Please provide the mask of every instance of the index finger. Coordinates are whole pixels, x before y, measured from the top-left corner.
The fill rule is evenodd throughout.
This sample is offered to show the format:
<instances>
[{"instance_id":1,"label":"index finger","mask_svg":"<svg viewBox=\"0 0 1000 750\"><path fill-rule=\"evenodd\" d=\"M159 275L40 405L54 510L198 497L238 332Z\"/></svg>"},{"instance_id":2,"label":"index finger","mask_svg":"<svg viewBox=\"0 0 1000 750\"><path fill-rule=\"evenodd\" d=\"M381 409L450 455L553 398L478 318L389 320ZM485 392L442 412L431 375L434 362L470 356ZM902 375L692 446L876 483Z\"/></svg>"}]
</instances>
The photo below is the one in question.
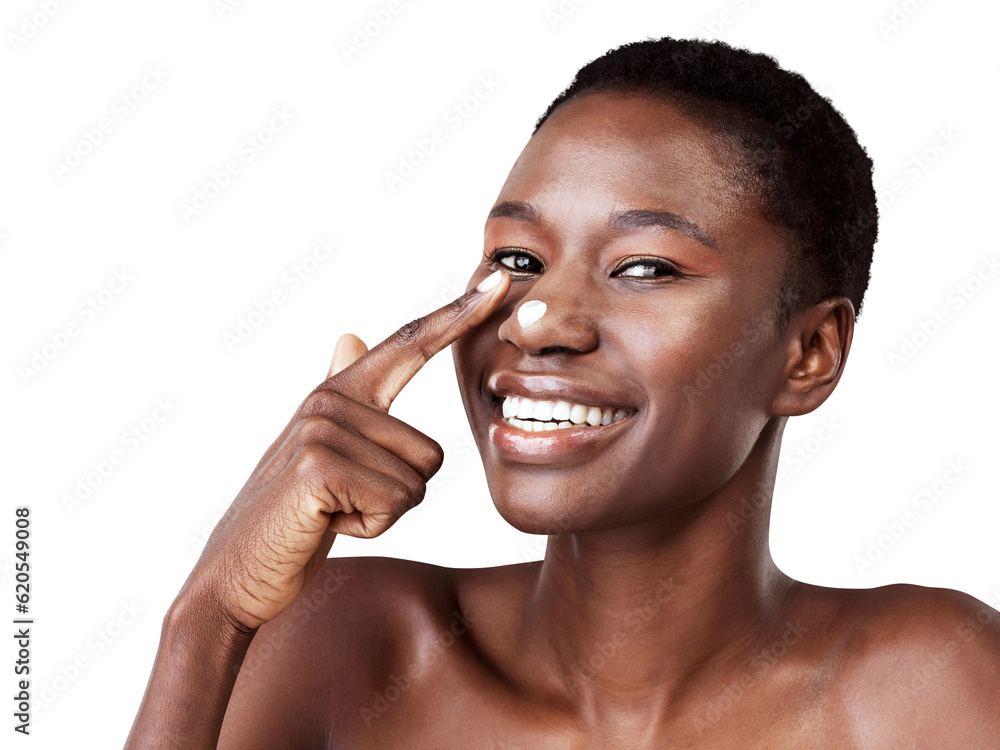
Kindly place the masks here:
<instances>
[{"instance_id":1,"label":"index finger","mask_svg":"<svg viewBox=\"0 0 1000 750\"><path fill-rule=\"evenodd\" d=\"M510 275L498 269L477 286L446 305L408 323L364 354L345 369L327 380L321 388L338 380L336 390L357 400L388 412L393 401L413 376L436 354L489 317L504 298L509 288Z\"/></svg>"}]
</instances>

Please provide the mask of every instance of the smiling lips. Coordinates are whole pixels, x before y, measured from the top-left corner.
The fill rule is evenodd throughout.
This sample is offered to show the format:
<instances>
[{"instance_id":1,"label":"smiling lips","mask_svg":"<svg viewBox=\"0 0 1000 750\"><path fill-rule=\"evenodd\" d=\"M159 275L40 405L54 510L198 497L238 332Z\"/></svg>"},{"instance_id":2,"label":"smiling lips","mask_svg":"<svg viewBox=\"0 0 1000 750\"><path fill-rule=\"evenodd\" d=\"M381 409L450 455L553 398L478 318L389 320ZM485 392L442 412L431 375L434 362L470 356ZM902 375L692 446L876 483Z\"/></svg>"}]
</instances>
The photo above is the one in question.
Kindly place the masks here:
<instances>
[{"instance_id":1,"label":"smiling lips","mask_svg":"<svg viewBox=\"0 0 1000 750\"><path fill-rule=\"evenodd\" d=\"M627 409L576 404L563 400L543 400L507 394L502 405L502 413L508 424L527 432L537 432L569 428L586 425L590 426L607 425L625 418L629 413Z\"/></svg>"}]
</instances>

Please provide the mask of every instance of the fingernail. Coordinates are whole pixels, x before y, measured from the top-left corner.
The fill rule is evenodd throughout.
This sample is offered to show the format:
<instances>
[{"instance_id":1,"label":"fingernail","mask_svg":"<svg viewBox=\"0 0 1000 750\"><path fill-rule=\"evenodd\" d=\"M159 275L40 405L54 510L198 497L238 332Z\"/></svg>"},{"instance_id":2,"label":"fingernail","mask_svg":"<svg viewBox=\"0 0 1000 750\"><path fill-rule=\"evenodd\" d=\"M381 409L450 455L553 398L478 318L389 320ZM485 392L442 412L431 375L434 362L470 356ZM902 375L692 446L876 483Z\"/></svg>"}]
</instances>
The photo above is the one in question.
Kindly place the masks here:
<instances>
[{"instance_id":1,"label":"fingernail","mask_svg":"<svg viewBox=\"0 0 1000 750\"><path fill-rule=\"evenodd\" d=\"M497 270L485 279L476 287L477 291L482 292L488 291L498 286L502 279L502 270Z\"/></svg>"}]
</instances>

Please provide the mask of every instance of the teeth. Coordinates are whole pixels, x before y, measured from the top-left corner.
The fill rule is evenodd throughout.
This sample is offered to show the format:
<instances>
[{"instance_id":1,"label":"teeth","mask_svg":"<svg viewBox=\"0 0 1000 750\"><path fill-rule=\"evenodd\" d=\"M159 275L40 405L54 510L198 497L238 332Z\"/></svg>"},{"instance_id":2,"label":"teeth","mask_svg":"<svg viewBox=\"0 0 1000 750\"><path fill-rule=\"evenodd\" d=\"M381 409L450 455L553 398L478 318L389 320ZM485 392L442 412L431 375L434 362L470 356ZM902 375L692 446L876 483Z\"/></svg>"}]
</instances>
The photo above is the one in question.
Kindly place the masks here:
<instances>
[{"instance_id":1,"label":"teeth","mask_svg":"<svg viewBox=\"0 0 1000 750\"><path fill-rule=\"evenodd\" d=\"M568 421L570 417L572 406L569 402L563 401L558 401L553 410L552 419L563 421Z\"/></svg>"},{"instance_id":2,"label":"teeth","mask_svg":"<svg viewBox=\"0 0 1000 750\"><path fill-rule=\"evenodd\" d=\"M628 411L624 409L617 410L570 403L565 401L539 400L516 396L506 396L502 404L502 414L509 423L527 432L540 432L586 425L593 426L606 425L620 420L628 416Z\"/></svg>"},{"instance_id":3,"label":"teeth","mask_svg":"<svg viewBox=\"0 0 1000 750\"><path fill-rule=\"evenodd\" d=\"M502 411L504 418L508 418L516 416L520 399L516 396L505 398L502 405Z\"/></svg>"},{"instance_id":4,"label":"teeth","mask_svg":"<svg viewBox=\"0 0 1000 750\"><path fill-rule=\"evenodd\" d=\"M522 398L518 407L516 415L518 419L524 419L531 418L533 414L535 403L531 398Z\"/></svg>"},{"instance_id":5,"label":"teeth","mask_svg":"<svg viewBox=\"0 0 1000 750\"><path fill-rule=\"evenodd\" d=\"M545 421L550 421L553 417L553 408L556 402L550 401L536 401L532 417L534 420Z\"/></svg>"}]
</instances>

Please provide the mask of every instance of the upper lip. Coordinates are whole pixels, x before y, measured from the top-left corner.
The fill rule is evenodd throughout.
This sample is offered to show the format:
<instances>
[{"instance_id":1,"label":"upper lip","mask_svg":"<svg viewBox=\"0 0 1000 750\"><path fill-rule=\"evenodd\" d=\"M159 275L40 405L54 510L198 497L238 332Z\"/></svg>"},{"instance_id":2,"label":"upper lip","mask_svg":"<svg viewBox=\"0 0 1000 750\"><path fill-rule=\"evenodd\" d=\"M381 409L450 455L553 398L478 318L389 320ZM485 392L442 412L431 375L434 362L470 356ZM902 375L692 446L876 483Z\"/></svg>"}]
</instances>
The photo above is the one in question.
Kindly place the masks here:
<instances>
[{"instance_id":1,"label":"upper lip","mask_svg":"<svg viewBox=\"0 0 1000 750\"><path fill-rule=\"evenodd\" d=\"M559 375L534 373L530 374L513 371L498 371L489 376L487 383L488 390L501 399L508 395L524 396L536 400L565 401L576 404L605 407L635 411L635 405L614 386L595 386L571 380Z\"/></svg>"}]
</instances>

